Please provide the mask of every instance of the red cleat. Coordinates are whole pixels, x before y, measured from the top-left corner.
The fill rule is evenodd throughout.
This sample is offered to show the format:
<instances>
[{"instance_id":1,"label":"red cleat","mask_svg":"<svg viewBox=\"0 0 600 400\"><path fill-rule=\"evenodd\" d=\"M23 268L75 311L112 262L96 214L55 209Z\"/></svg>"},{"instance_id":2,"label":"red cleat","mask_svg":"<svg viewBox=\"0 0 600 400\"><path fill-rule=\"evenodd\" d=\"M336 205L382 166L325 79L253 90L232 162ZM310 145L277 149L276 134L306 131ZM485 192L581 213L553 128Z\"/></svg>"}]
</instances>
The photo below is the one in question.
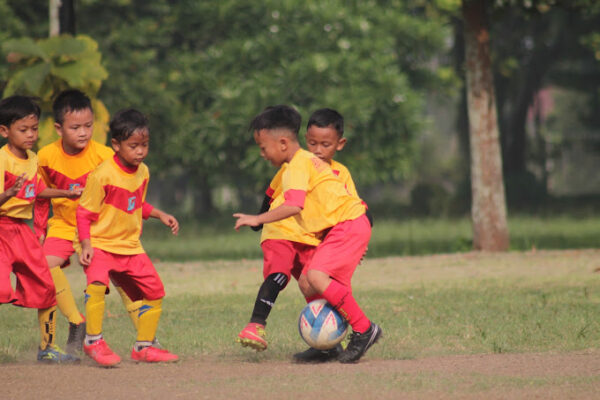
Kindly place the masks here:
<instances>
[{"instance_id":1,"label":"red cleat","mask_svg":"<svg viewBox=\"0 0 600 400\"><path fill-rule=\"evenodd\" d=\"M244 329L238 334L238 338L235 340L238 342L244 347L250 347L258 351L264 351L267 347L267 342L265 338L266 334L264 325L256 323L248 323Z\"/></svg>"},{"instance_id":2,"label":"red cleat","mask_svg":"<svg viewBox=\"0 0 600 400\"><path fill-rule=\"evenodd\" d=\"M83 345L84 352L101 366L110 367L117 365L121 360L121 358L109 348L104 339L100 339L89 345Z\"/></svg>"},{"instance_id":3,"label":"red cleat","mask_svg":"<svg viewBox=\"0 0 600 400\"><path fill-rule=\"evenodd\" d=\"M176 355L164 349L160 349L152 346L147 346L149 347L145 347L139 351L132 349L131 357L134 361L141 362L153 363L158 362L176 362L180 358Z\"/></svg>"}]
</instances>

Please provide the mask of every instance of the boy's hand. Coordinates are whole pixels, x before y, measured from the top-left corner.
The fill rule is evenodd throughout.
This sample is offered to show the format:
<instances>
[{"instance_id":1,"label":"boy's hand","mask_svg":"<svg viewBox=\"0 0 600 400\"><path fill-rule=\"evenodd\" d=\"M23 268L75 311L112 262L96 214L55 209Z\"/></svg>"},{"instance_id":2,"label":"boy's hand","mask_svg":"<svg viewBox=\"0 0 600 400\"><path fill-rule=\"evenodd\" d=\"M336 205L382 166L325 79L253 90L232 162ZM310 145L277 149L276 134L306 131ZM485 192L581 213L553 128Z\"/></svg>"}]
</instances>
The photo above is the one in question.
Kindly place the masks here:
<instances>
[{"instance_id":1,"label":"boy's hand","mask_svg":"<svg viewBox=\"0 0 600 400\"><path fill-rule=\"evenodd\" d=\"M40 244L41 245L43 246L45 239L45 235L42 234L38 239Z\"/></svg>"},{"instance_id":2,"label":"boy's hand","mask_svg":"<svg viewBox=\"0 0 600 400\"><path fill-rule=\"evenodd\" d=\"M256 226L260 225L260 222L257 215L250 215L239 213L235 213L232 217L237 218L234 229L239 232L239 228L243 226Z\"/></svg>"},{"instance_id":3,"label":"boy's hand","mask_svg":"<svg viewBox=\"0 0 600 400\"><path fill-rule=\"evenodd\" d=\"M91 243L89 239L85 239L81 242L81 246L82 248L81 253L79 257L79 261L81 265L86 266L90 265L91 261L93 257L93 249L91 245Z\"/></svg>"},{"instance_id":4,"label":"boy's hand","mask_svg":"<svg viewBox=\"0 0 600 400\"><path fill-rule=\"evenodd\" d=\"M17 177L14 185L10 188L6 190L8 196L11 197L15 196L21 189L23 185L26 180L26 175L27 174L23 173Z\"/></svg>"},{"instance_id":5,"label":"boy's hand","mask_svg":"<svg viewBox=\"0 0 600 400\"><path fill-rule=\"evenodd\" d=\"M179 225L177 219L173 216L164 212L160 214L159 218L162 223L171 228L171 230L174 235L178 235Z\"/></svg>"},{"instance_id":6,"label":"boy's hand","mask_svg":"<svg viewBox=\"0 0 600 400\"><path fill-rule=\"evenodd\" d=\"M65 195L65 197L69 198L73 198L80 197L84 189L84 188L80 186L76 186L76 187L69 189Z\"/></svg>"}]
</instances>

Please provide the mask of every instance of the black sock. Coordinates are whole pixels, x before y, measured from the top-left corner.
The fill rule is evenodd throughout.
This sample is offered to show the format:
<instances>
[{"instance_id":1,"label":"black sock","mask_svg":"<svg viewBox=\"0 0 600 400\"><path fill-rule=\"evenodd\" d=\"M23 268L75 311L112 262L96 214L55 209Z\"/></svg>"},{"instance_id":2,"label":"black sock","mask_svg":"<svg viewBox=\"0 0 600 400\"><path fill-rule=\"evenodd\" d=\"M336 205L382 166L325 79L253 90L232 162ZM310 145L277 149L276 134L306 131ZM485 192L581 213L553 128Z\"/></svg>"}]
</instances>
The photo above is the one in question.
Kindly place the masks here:
<instances>
[{"instance_id":1,"label":"black sock","mask_svg":"<svg viewBox=\"0 0 600 400\"><path fill-rule=\"evenodd\" d=\"M259 289L252 315L250 322L266 325L266 320L276 300L279 293L285 286L287 282L287 276L282 273L274 273L267 277Z\"/></svg>"}]
</instances>

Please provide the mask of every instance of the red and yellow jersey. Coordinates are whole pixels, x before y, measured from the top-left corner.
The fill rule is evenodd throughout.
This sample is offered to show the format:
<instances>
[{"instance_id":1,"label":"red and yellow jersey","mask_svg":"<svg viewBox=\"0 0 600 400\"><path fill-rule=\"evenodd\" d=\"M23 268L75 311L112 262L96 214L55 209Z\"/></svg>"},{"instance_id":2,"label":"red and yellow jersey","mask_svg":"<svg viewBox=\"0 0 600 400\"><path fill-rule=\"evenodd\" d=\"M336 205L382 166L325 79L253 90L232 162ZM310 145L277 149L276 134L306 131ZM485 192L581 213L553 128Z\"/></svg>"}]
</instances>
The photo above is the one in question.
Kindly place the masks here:
<instances>
[{"instance_id":1,"label":"red and yellow jersey","mask_svg":"<svg viewBox=\"0 0 600 400\"><path fill-rule=\"evenodd\" d=\"M310 152L300 149L295 154L282 173L282 188L284 199L283 204L300 207L302 211L294 217L301 227L308 232L318 233L343 221L356 219L365 213L366 209L361 199L356 196L351 195L342 182L333 172L329 165Z\"/></svg>"},{"instance_id":2,"label":"red and yellow jersey","mask_svg":"<svg viewBox=\"0 0 600 400\"><path fill-rule=\"evenodd\" d=\"M142 218L148 216L151 207L145 204L149 175L148 167L142 163L135 171L119 164L116 155L100 164L96 169L89 174L85 188L80 200L77 212L77 226L80 240L90 238L92 247L98 248L111 253L127 255L145 253L140 241L142 227Z\"/></svg>"},{"instance_id":3,"label":"red and yellow jersey","mask_svg":"<svg viewBox=\"0 0 600 400\"><path fill-rule=\"evenodd\" d=\"M285 240L297 242L309 245L317 246L322 241L313 233L308 232L300 226L294 217L288 217L288 218L270 223L264 224L261 235L261 243L266 240L271 239ZM287 165L285 164L279 170L272 180L266 192L271 199L270 210L274 209L285 201L282 190L282 177Z\"/></svg>"},{"instance_id":4,"label":"red and yellow jersey","mask_svg":"<svg viewBox=\"0 0 600 400\"><path fill-rule=\"evenodd\" d=\"M103 161L112 157L114 153L112 149L95 141L91 140L81 152L75 155L69 155L63 151L62 138L40 149L38 153L39 172L48 187L67 190L78 186L85 187L88 174L96 168ZM79 198L64 198L55 198L51 200L53 215L48 221L48 228L47 237L55 237L71 241L75 238L76 224L76 212L79 202ZM47 210L44 209L44 205L39 202L36 205L36 228L45 231L45 224L47 217ZM41 215L38 219L38 210Z\"/></svg>"},{"instance_id":5,"label":"red and yellow jersey","mask_svg":"<svg viewBox=\"0 0 600 400\"><path fill-rule=\"evenodd\" d=\"M33 152L27 149L27 159L21 159L16 156L9 150L8 145L4 145L0 150L0 187L3 192L10 188L15 184L16 180L21 174L25 174L25 181L19 192L0 206L0 216L4 216L21 219L32 219L33 204L38 194L46 188L44 183L37 173L38 166L37 155Z\"/></svg>"},{"instance_id":6,"label":"red and yellow jersey","mask_svg":"<svg viewBox=\"0 0 600 400\"><path fill-rule=\"evenodd\" d=\"M348 169L342 164L332 159L331 165L330 165L334 174L338 176L340 180L344 183L345 187L350 194L358 198L359 198L356 188L350 173Z\"/></svg>"}]
</instances>

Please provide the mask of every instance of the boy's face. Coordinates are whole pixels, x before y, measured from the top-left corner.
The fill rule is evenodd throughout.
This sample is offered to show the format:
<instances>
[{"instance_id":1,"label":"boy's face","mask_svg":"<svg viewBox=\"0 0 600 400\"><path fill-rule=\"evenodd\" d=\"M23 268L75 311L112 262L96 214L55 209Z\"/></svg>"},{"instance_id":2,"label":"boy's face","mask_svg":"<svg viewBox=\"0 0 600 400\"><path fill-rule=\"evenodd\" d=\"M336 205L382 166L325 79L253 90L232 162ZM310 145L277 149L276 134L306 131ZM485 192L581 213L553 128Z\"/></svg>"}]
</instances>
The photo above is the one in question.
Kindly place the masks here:
<instances>
[{"instance_id":1,"label":"boy's face","mask_svg":"<svg viewBox=\"0 0 600 400\"><path fill-rule=\"evenodd\" d=\"M63 150L68 154L76 154L82 151L86 147L92 136L93 132L93 124L94 120L92 110L88 108L86 109L71 111L64 114L62 124L54 123L55 127L60 137L61 135Z\"/></svg>"},{"instance_id":2,"label":"boy's face","mask_svg":"<svg viewBox=\"0 0 600 400\"><path fill-rule=\"evenodd\" d=\"M315 125L311 125L307 130L306 137L307 146L308 150L325 162L330 163L336 152L342 150L346 143L346 139L339 136L337 131L331 125L326 127L319 127Z\"/></svg>"},{"instance_id":3,"label":"boy's face","mask_svg":"<svg viewBox=\"0 0 600 400\"><path fill-rule=\"evenodd\" d=\"M285 135L270 134L271 131L263 129L259 131L254 131L254 138L260 149L260 154L264 159L268 161L273 165L277 167L281 166L285 162L287 161L287 156L286 151L288 147L288 139Z\"/></svg>"},{"instance_id":4,"label":"boy's face","mask_svg":"<svg viewBox=\"0 0 600 400\"><path fill-rule=\"evenodd\" d=\"M15 121L10 126L0 125L0 135L8 139L8 145L10 150L16 155L22 158L27 158L26 151L33 148L38 138L38 127L39 121L37 116L33 114L30 115Z\"/></svg>"},{"instance_id":5,"label":"boy's face","mask_svg":"<svg viewBox=\"0 0 600 400\"><path fill-rule=\"evenodd\" d=\"M112 147L122 163L127 167L134 168L140 165L147 156L149 148L149 132L146 128L141 130L137 130L127 139L120 142L114 139L111 140Z\"/></svg>"}]
</instances>

